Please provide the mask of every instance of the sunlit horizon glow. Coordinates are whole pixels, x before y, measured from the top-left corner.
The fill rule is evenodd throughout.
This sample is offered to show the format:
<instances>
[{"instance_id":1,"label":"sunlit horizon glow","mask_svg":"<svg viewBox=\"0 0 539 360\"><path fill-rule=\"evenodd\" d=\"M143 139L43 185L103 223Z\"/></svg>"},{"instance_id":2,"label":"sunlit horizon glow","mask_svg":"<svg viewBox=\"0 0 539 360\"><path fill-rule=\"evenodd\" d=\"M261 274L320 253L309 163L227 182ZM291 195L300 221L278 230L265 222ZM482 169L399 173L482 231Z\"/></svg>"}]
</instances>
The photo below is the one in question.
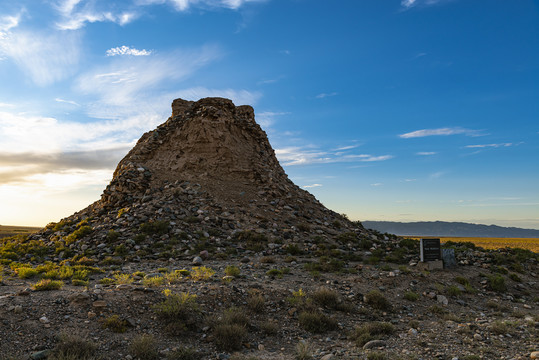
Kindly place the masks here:
<instances>
[{"instance_id":1,"label":"sunlit horizon glow","mask_svg":"<svg viewBox=\"0 0 539 360\"><path fill-rule=\"evenodd\" d=\"M513 2L470 2L463 0L313 1L271 0L56 0L44 2L24 0L0 4L0 225L39 226L62 219L98 200L117 164L144 132L151 130L168 118L173 98L193 100L210 96L230 97L236 105L251 104L288 176L300 187L313 193L324 205L355 220L416 221L455 221L539 229L539 101L539 6L532 0Z\"/></svg>"}]
</instances>

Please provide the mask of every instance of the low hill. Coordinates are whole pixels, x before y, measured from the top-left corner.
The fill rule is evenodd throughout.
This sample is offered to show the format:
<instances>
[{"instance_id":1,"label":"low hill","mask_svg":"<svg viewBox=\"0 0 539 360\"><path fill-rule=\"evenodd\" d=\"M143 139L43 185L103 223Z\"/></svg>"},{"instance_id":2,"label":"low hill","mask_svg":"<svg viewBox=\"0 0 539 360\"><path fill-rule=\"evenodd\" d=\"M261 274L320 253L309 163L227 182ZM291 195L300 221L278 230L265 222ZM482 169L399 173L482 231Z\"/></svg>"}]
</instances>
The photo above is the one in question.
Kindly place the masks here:
<instances>
[{"instance_id":1,"label":"low hill","mask_svg":"<svg viewBox=\"0 0 539 360\"><path fill-rule=\"evenodd\" d=\"M18 226L14 226L0 225L0 238L8 237L21 234L30 234L35 232L41 229L41 228L36 227Z\"/></svg>"},{"instance_id":2,"label":"low hill","mask_svg":"<svg viewBox=\"0 0 539 360\"><path fill-rule=\"evenodd\" d=\"M427 222L407 222L371 221L363 221L362 223L366 228L376 230L385 233L385 232L395 234L402 236L436 236L459 237L492 237L539 238L539 230L518 228L514 227L502 227L494 225L487 225L458 222L445 222L441 221Z\"/></svg>"}]
</instances>

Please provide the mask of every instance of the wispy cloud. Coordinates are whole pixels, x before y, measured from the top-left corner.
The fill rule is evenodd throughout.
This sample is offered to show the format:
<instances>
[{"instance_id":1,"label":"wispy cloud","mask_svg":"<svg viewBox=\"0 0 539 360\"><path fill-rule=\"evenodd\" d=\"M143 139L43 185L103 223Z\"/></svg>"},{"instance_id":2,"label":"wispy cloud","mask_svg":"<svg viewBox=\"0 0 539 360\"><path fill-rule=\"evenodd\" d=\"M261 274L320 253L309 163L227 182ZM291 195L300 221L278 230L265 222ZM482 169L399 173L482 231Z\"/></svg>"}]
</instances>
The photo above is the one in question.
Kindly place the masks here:
<instances>
[{"instance_id":1,"label":"wispy cloud","mask_svg":"<svg viewBox=\"0 0 539 360\"><path fill-rule=\"evenodd\" d=\"M370 184L370 186L377 187L383 186L383 183L374 183Z\"/></svg>"},{"instance_id":2,"label":"wispy cloud","mask_svg":"<svg viewBox=\"0 0 539 360\"><path fill-rule=\"evenodd\" d=\"M467 136L481 136L481 132L479 130L475 130L458 127L446 127L448 128L428 129L423 129L410 132L398 135L401 138L414 138L432 136L445 136L452 135L463 134Z\"/></svg>"},{"instance_id":3,"label":"wispy cloud","mask_svg":"<svg viewBox=\"0 0 539 360\"><path fill-rule=\"evenodd\" d=\"M80 106L81 105L77 103L77 102L69 100L67 100L59 98L55 98L55 101L60 103L64 103L76 106Z\"/></svg>"},{"instance_id":4,"label":"wispy cloud","mask_svg":"<svg viewBox=\"0 0 539 360\"><path fill-rule=\"evenodd\" d=\"M401 4L402 8L407 9L409 9L418 6L430 6L439 4L445 2L452 1L450 0L401 0Z\"/></svg>"},{"instance_id":5,"label":"wispy cloud","mask_svg":"<svg viewBox=\"0 0 539 360\"><path fill-rule=\"evenodd\" d=\"M256 120L257 122L262 128L267 129L273 125L276 117L282 116L290 114L289 112L278 112L264 111L266 112L261 112L256 114Z\"/></svg>"},{"instance_id":6,"label":"wispy cloud","mask_svg":"<svg viewBox=\"0 0 539 360\"><path fill-rule=\"evenodd\" d=\"M490 148L509 147L510 147L516 144L511 143L496 143L494 144L487 144L469 145L465 146L465 148Z\"/></svg>"},{"instance_id":7,"label":"wispy cloud","mask_svg":"<svg viewBox=\"0 0 539 360\"><path fill-rule=\"evenodd\" d=\"M137 13L129 10L117 11L117 7L114 3L106 1L65 0L60 0L54 5L62 19L56 23L57 28L61 30L76 30L84 27L86 23L105 22L112 22L120 25L124 25L132 21L138 17Z\"/></svg>"},{"instance_id":8,"label":"wispy cloud","mask_svg":"<svg viewBox=\"0 0 539 360\"><path fill-rule=\"evenodd\" d=\"M312 188L321 187L324 185L320 184L315 183L317 184L306 185L302 187L305 188Z\"/></svg>"},{"instance_id":9,"label":"wispy cloud","mask_svg":"<svg viewBox=\"0 0 539 360\"><path fill-rule=\"evenodd\" d=\"M323 98L336 96L339 94L336 92L333 92L329 93L323 93L316 95L316 98L319 99L323 99Z\"/></svg>"},{"instance_id":10,"label":"wispy cloud","mask_svg":"<svg viewBox=\"0 0 539 360\"><path fill-rule=\"evenodd\" d=\"M341 151L350 150L356 148L360 146L359 144L355 144L355 145L342 146L335 149L333 150L336 151Z\"/></svg>"},{"instance_id":11,"label":"wispy cloud","mask_svg":"<svg viewBox=\"0 0 539 360\"><path fill-rule=\"evenodd\" d=\"M145 112L156 113L157 108L163 109L171 104L166 104L173 96L189 98L189 90L181 94L160 93L155 90L167 82L174 81L178 83L195 73L199 69L217 59L221 56L221 51L215 46L205 46L198 49L179 51L167 54L156 54L155 56L117 57L107 65L94 68L83 74L76 80L75 89L86 95L91 95L97 98L88 108L89 113L92 117L109 119L141 114Z\"/></svg>"},{"instance_id":12,"label":"wispy cloud","mask_svg":"<svg viewBox=\"0 0 539 360\"><path fill-rule=\"evenodd\" d=\"M444 176L447 172L443 171L439 171L437 172L431 173L428 177L429 180L433 180L438 179Z\"/></svg>"},{"instance_id":13,"label":"wispy cloud","mask_svg":"<svg viewBox=\"0 0 539 360\"><path fill-rule=\"evenodd\" d=\"M40 86L45 86L66 78L66 77L75 73L80 57L80 40L79 35L74 33L54 32L45 34L40 31L30 32L20 31L22 32L8 32L0 37L0 56L4 56L11 59L34 83Z\"/></svg>"},{"instance_id":14,"label":"wispy cloud","mask_svg":"<svg viewBox=\"0 0 539 360\"><path fill-rule=\"evenodd\" d=\"M124 46L112 48L106 51L106 56L116 56L120 55L139 56L148 56L152 54L152 50L149 51L144 49L140 50L135 48L131 48L127 46L124 45Z\"/></svg>"},{"instance_id":15,"label":"wispy cloud","mask_svg":"<svg viewBox=\"0 0 539 360\"><path fill-rule=\"evenodd\" d=\"M417 152L416 155L423 156L430 156L435 155L438 153L436 152Z\"/></svg>"},{"instance_id":16,"label":"wispy cloud","mask_svg":"<svg viewBox=\"0 0 539 360\"><path fill-rule=\"evenodd\" d=\"M165 4L169 4L173 6L177 11L185 11L194 6L198 6L212 8L226 8L235 10L249 3L260 3L268 0L137 0L135 4L142 5Z\"/></svg>"},{"instance_id":17,"label":"wispy cloud","mask_svg":"<svg viewBox=\"0 0 539 360\"><path fill-rule=\"evenodd\" d=\"M372 162L385 161L393 158L393 155L384 155L356 154L344 154L331 151L325 151L313 146L307 146L301 147L293 147L279 148L275 150L276 155L283 164L284 166L307 165L312 164L358 162Z\"/></svg>"}]
</instances>

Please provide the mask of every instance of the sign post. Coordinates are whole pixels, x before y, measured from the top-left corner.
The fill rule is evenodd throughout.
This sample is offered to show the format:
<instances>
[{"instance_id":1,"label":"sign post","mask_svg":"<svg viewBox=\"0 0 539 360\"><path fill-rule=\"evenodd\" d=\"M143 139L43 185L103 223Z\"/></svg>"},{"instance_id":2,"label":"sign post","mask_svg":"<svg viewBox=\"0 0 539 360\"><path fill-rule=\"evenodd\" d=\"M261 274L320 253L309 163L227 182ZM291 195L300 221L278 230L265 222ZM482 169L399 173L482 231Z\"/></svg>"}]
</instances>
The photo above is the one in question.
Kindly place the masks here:
<instances>
[{"instance_id":1,"label":"sign post","mask_svg":"<svg viewBox=\"0 0 539 360\"><path fill-rule=\"evenodd\" d=\"M443 265L440 238L428 238L426 239L420 239L420 258L421 262L425 263L428 270L443 269Z\"/></svg>"}]
</instances>

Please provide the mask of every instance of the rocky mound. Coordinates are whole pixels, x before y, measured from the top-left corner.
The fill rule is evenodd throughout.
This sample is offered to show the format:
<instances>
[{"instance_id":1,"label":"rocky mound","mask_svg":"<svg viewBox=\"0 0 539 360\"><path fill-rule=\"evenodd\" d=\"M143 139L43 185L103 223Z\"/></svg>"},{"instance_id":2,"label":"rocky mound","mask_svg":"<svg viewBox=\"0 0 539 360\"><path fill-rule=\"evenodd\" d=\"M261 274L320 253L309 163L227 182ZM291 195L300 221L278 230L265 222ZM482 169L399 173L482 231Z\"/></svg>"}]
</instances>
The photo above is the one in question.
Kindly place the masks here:
<instances>
[{"instance_id":1,"label":"rocky mound","mask_svg":"<svg viewBox=\"0 0 539 360\"><path fill-rule=\"evenodd\" d=\"M285 249L289 244L315 237L317 243L334 244L340 234L349 234L347 238L355 243L369 234L363 227L326 208L309 193L301 189L290 181L278 161L265 133L255 121L252 106L235 106L231 100L220 98L206 98L195 102L176 99L172 104L172 116L164 123L141 137L137 144L118 164L112 180L99 200L85 209L33 235L31 239L48 240L48 245L67 249L58 252L59 260L72 254L94 256L101 260L105 257L114 255L129 260L138 259L143 256L172 257L194 252L198 248L212 248L216 253L227 251L228 241L237 240L234 247L238 250L246 250L246 241L251 251L275 253ZM115 254L114 248L122 244L127 249Z\"/></svg>"}]
</instances>

